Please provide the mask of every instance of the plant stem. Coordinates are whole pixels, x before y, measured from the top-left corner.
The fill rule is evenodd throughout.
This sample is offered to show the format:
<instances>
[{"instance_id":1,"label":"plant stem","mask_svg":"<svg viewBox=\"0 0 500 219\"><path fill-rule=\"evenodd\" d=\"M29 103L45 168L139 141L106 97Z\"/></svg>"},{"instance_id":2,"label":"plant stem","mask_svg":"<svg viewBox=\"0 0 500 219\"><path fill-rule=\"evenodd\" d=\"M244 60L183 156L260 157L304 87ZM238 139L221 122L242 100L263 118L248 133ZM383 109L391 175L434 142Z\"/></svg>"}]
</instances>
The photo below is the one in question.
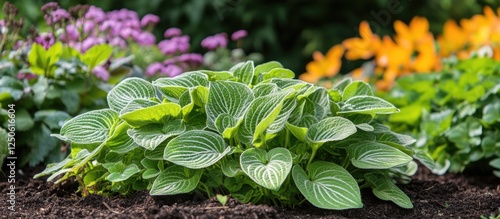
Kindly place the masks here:
<instances>
[{"instance_id":1,"label":"plant stem","mask_svg":"<svg viewBox=\"0 0 500 219\"><path fill-rule=\"evenodd\" d=\"M309 159L307 166L309 166L309 165L312 161L316 155L317 151L321 145L321 143L313 143L312 146L312 153Z\"/></svg>"}]
</instances>

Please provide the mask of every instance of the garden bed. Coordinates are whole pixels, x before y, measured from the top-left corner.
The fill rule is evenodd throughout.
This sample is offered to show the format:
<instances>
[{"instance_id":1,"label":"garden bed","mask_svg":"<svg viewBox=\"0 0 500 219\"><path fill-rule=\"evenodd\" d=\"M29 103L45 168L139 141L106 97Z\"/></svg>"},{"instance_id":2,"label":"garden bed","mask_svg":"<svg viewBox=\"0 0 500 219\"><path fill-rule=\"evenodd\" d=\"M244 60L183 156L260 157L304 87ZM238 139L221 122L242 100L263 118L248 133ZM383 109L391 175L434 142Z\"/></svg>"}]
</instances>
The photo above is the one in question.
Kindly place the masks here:
<instances>
[{"instance_id":1,"label":"garden bed","mask_svg":"<svg viewBox=\"0 0 500 219\"><path fill-rule=\"evenodd\" d=\"M271 206L243 204L234 199L227 200L226 206L222 206L216 198L206 199L202 197L181 195L177 196L154 197L145 192L137 192L125 197L118 196L112 197L105 197L93 195L83 198L75 193L78 186L75 182L66 182L60 185L55 185L46 182L42 179L32 179L33 174L42 170L41 167L37 169L18 174L17 183L16 211L3 214L2 218L146 218L459 218L478 218L482 216L488 217L492 214L500 215L500 181L492 175L456 174L447 174L443 176L432 175L426 168L420 168L410 184L401 187L413 202L414 208L409 210L403 209L390 202L382 201L374 196L369 190L362 190L364 208L341 211L322 210L308 205L295 209L285 209ZM6 213L8 204L5 200L8 185L3 175L0 185L2 195L1 207Z\"/></svg>"}]
</instances>

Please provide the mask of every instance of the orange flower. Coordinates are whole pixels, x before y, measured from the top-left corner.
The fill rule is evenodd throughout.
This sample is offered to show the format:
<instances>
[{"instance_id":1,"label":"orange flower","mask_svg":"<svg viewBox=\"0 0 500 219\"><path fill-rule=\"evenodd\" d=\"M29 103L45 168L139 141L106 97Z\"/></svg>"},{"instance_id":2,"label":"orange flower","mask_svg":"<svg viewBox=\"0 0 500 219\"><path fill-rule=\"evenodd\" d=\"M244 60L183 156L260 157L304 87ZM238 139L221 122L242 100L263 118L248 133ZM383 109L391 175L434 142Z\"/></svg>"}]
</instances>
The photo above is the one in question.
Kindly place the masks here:
<instances>
[{"instance_id":1,"label":"orange flower","mask_svg":"<svg viewBox=\"0 0 500 219\"><path fill-rule=\"evenodd\" d=\"M374 56L374 55L379 49L381 45L381 41L378 35L373 34L369 26L368 22L362 21L359 28L359 33L361 38L357 37L351 38L344 40L342 44L346 49L346 59L351 60L364 59L368 59Z\"/></svg>"},{"instance_id":2,"label":"orange flower","mask_svg":"<svg viewBox=\"0 0 500 219\"><path fill-rule=\"evenodd\" d=\"M454 20L447 20L443 28L443 35L438 37L438 43L440 47L440 54L445 57L449 56L451 53L455 53L460 50L464 48L465 45L467 40L465 31L462 30L457 24Z\"/></svg>"},{"instance_id":3,"label":"orange flower","mask_svg":"<svg viewBox=\"0 0 500 219\"><path fill-rule=\"evenodd\" d=\"M344 53L344 48L340 45L336 45L331 48L326 54L325 56L317 51L313 53L313 61L306 65L306 70L307 72L300 75L299 79L312 83L316 83L316 82L323 77L332 77L336 75L339 71L341 66L341 59Z\"/></svg>"},{"instance_id":4,"label":"orange flower","mask_svg":"<svg viewBox=\"0 0 500 219\"><path fill-rule=\"evenodd\" d=\"M389 36L384 36L382 43L382 49L380 49L376 57L376 62L378 66L383 67L390 68L394 70L399 70L407 68L410 62L412 51L400 45L395 43Z\"/></svg>"},{"instance_id":5,"label":"orange flower","mask_svg":"<svg viewBox=\"0 0 500 219\"><path fill-rule=\"evenodd\" d=\"M412 18L408 26L401 21L397 20L394 24L394 28L397 35L395 37L396 42L402 46L410 50L413 50L414 46L419 43L420 40L425 37L429 34L429 23L427 19L423 17L417 17Z\"/></svg>"},{"instance_id":6,"label":"orange flower","mask_svg":"<svg viewBox=\"0 0 500 219\"><path fill-rule=\"evenodd\" d=\"M419 41L421 42L417 45L416 50L417 54L413 61L412 65L412 69L415 71L420 73L429 72L436 69L438 60L434 44L434 37L430 34L428 34Z\"/></svg>"}]
</instances>

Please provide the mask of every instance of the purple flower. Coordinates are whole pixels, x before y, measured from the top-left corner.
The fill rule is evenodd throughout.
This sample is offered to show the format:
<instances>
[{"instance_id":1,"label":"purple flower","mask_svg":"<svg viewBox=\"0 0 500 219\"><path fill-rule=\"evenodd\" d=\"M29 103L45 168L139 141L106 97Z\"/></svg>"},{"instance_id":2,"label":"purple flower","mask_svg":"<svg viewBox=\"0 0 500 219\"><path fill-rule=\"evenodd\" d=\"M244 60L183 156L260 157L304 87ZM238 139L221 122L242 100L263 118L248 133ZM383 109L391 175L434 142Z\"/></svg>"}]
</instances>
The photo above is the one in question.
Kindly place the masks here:
<instances>
[{"instance_id":1,"label":"purple flower","mask_svg":"<svg viewBox=\"0 0 500 219\"><path fill-rule=\"evenodd\" d=\"M109 79L110 75L108 71L102 66L96 66L93 70L94 75L98 78L99 78L104 81L107 81Z\"/></svg>"},{"instance_id":2,"label":"purple flower","mask_svg":"<svg viewBox=\"0 0 500 219\"><path fill-rule=\"evenodd\" d=\"M23 73L21 72L17 74L17 78L20 79L25 79L30 80L34 78L38 77L38 75L30 73Z\"/></svg>"},{"instance_id":3,"label":"purple flower","mask_svg":"<svg viewBox=\"0 0 500 219\"><path fill-rule=\"evenodd\" d=\"M81 48L81 52L85 52L93 46L98 44L102 44L105 43L105 40L101 38L89 37L82 42Z\"/></svg>"},{"instance_id":4,"label":"purple flower","mask_svg":"<svg viewBox=\"0 0 500 219\"><path fill-rule=\"evenodd\" d=\"M214 50L219 47L221 47L223 48L227 46L227 39L226 35L227 34L221 33L215 35L206 37L207 38L203 39L201 43L202 47L206 48L210 50Z\"/></svg>"},{"instance_id":5,"label":"purple flower","mask_svg":"<svg viewBox=\"0 0 500 219\"><path fill-rule=\"evenodd\" d=\"M182 32L179 28L174 27L172 28L167 29L164 33L164 37L167 38L176 37L174 36L179 36L183 33Z\"/></svg>"},{"instance_id":6,"label":"purple flower","mask_svg":"<svg viewBox=\"0 0 500 219\"><path fill-rule=\"evenodd\" d=\"M109 41L109 45L114 46L120 46L118 47L126 48L126 41L120 37L116 36L118 37L114 37L110 40Z\"/></svg>"},{"instance_id":7,"label":"purple flower","mask_svg":"<svg viewBox=\"0 0 500 219\"><path fill-rule=\"evenodd\" d=\"M156 39L154 35L152 33L146 32L141 32L143 33L134 34L133 36L135 40L139 45L143 45L146 46L155 44Z\"/></svg>"},{"instance_id":8,"label":"purple flower","mask_svg":"<svg viewBox=\"0 0 500 219\"><path fill-rule=\"evenodd\" d=\"M235 32L231 35L231 39L234 41L236 41L243 38L247 36L247 34L248 34L246 30L239 30Z\"/></svg>"},{"instance_id":9,"label":"purple flower","mask_svg":"<svg viewBox=\"0 0 500 219\"><path fill-rule=\"evenodd\" d=\"M91 20L92 20L97 23L100 23L106 20L107 18L107 16L105 12L100 8L92 5L89 9L85 15L85 18Z\"/></svg>"},{"instance_id":10,"label":"purple flower","mask_svg":"<svg viewBox=\"0 0 500 219\"><path fill-rule=\"evenodd\" d=\"M57 23L64 19L70 19L71 17L71 15L64 9L56 9L50 13L50 17L52 18L51 22L56 23Z\"/></svg>"},{"instance_id":11,"label":"purple flower","mask_svg":"<svg viewBox=\"0 0 500 219\"><path fill-rule=\"evenodd\" d=\"M183 71L183 69L176 65L172 64L171 65L167 65L164 69L164 71L162 71L162 75L168 75L170 77L174 77L181 74Z\"/></svg>"},{"instance_id":12,"label":"purple flower","mask_svg":"<svg viewBox=\"0 0 500 219\"><path fill-rule=\"evenodd\" d=\"M66 26L66 32L67 40L74 40L72 41L78 40L79 36L79 33L77 29L74 25L70 24L71 25Z\"/></svg>"},{"instance_id":13,"label":"purple flower","mask_svg":"<svg viewBox=\"0 0 500 219\"><path fill-rule=\"evenodd\" d=\"M55 42L55 40L54 36L50 33L46 33L36 37L34 40L34 42L39 44L43 46L46 50L52 46Z\"/></svg>"},{"instance_id":14,"label":"purple flower","mask_svg":"<svg viewBox=\"0 0 500 219\"><path fill-rule=\"evenodd\" d=\"M129 27L125 27L127 28L122 29L119 34L122 38L126 39L132 36L135 30L136 31L135 29Z\"/></svg>"},{"instance_id":15,"label":"purple flower","mask_svg":"<svg viewBox=\"0 0 500 219\"><path fill-rule=\"evenodd\" d=\"M158 62L153 62L155 63L150 64L147 68L145 72L146 75L151 76L155 75L157 73L163 72L164 68L163 64Z\"/></svg>"},{"instance_id":16,"label":"purple flower","mask_svg":"<svg viewBox=\"0 0 500 219\"><path fill-rule=\"evenodd\" d=\"M188 64L190 66L194 66L201 65L203 62L203 57L201 54L193 53L189 53L187 54L183 54L178 57L178 61L181 62Z\"/></svg>"},{"instance_id":17,"label":"purple flower","mask_svg":"<svg viewBox=\"0 0 500 219\"><path fill-rule=\"evenodd\" d=\"M190 46L189 41L190 40L189 36L185 35L186 36L182 36L174 37L170 39L162 40L162 41L158 43L158 47L163 54L168 55L172 55L178 52L183 53L188 51Z\"/></svg>"},{"instance_id":18,"label":"purple flower","mask_svg":"<svg viewBox=\"0 0 500 219\"><path fill-rule=\"evenodd\" d=\"M160 20L161 19L157 16L153 14L148 14L146 15L142 18L142 19L140 23L142 27L146 26L150 24L155 24L159 22Z\"/></svg>"},{"instance_id":19,"label":"purple flower","mask_svg":"<svg viewBox=\"0 0 500 219\"><path fill-rule=\"evenodd\" d=\"M44 13L48 13L46 12L51 11L59 8L59 6L57 2L50 2L45 4L41 7L41 11Z\"/></svg>"}]
</instances>

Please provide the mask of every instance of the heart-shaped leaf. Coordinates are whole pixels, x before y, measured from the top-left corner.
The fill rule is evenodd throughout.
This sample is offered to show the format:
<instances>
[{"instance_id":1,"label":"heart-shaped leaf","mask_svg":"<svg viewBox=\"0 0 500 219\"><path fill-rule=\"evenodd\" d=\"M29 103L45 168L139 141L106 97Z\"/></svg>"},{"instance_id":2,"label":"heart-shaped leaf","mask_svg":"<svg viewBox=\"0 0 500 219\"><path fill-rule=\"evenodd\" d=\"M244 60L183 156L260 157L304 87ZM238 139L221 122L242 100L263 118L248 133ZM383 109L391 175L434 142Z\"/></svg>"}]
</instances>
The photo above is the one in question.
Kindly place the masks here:
<instances>
[{"instance_id":1,"label":"heart-shaped leaf","mask_svg":"<svg viewBox=\"0 0 500 219\"><path fill-rule=\"evenodd\" d=\"M172 195L186 193L190 192L196 188L200 180L202 174L202 170L193 170L185 168L184 167L175 165L168 168L163 171L155 180L150 191L150 195Z\"/></svg>"},{"instance_id":2,"label":"heart-shaped leaf","mask_svg":"<svg viewBox=\"0 0 500 219\"><path fill-rule=\"evenodd\" d=\"M248 109L248 107L254 98L253 94L249 87L241 83L228 81L219 81L215 82L210 82L209 92L208 99L207 103L205 107L207 115L207 125L210 129L217 130L215 123L215 120L222 114L228 114L232 116L236 120L243 116Z\"/></svg>"},{"instance_id":3,"label":"heart-shaped leaf","mask_svg":"<svg viewBox=\"0 0 500 219\"><path fill-rule=\"evenodd\" d=\"M390 114L399 112L399 110L392 104L378 97L372 96L355 96L346 100L338 113L348 113L371 114Z\"/></svg>"},{"instance_id":4,"label":"heart-shaped leaf","mask_svg":"<svg viewBox=\"0 0 500 219\"><path fill-rule=\"evenodd\" d=\"M114 126L119 120L117 113L110 109L104 109L100 110L96 110L85 113L75 117L65 123L61 129L60 135L53 135L63 140L68 141L80 144L84 144L101 143L105 141L111 133L110 133Z\"/></svg>"},{"instance_id":5,"label":"heart-shaped leaf","mask_svg":"<svg viewBox=\"0 0 500 219\"><path fill-rule=\"evenodd\" d=\"M404 164L409 162L413 160L410 156L399 150L391 146L376 142L370 141L362 141L351 145L346 149L351 159L352 164L357 167L363 169L386 169Z\"/></svg>"},{"instance_id":6,"label":"heart-shaped leaf","mask_svg":"<svg viewBox=\"0 0 500 219\"><path fill-rule=\"evenodd\" d=\"M232 149L226 145L226 144L221 136L212 132L200 130L194 130L183 133L182 135L178 136L170 141L165 149L164 159L181 166L193 169L199 169L211 166L227 154Z\"/></svg>"},{"instance_id":7,"label":"heart-shaped leaf","mask_svg":"<svg viewBox=\"0 0 500 219\"><path fill-rule=\"evenodd\" d=\"M308 201L315 206L320 208L338 210L353 208L360 208L364 205L361 202L360 190L355 179L351 176L347 170L336 164L322 161L318 161L308 165L308 175L299 165L295 165L292 171L292 176L296 186Z\"/></svg>"},{"instance_id":8,"label":"heart-shaped leaf","mask_svg":"<svg viewBox=\"0 0 500 219\"><path fill-rule=\"evenodd\" d=\"M277 148L271 149L268 153L264 150L255 148L251 148L243 152L240 157L240 164L243 171L256 183L270 190L278 190L288 175L292 167L293 163L291 154L286 148Z\"/></svg>"},{"instance_id":9,"label":"heart-shaped leaf","mask_svg":"<svg viewBox=\"0 0 500 219\"><path fill-rule=\"evenodd\" d=\"M137 78L127 78L122 81L117 85L109 92L107 97L108 103L111 109L118 113L130 102L137 99L143 99L148 100L156 97L156 93L155 89L151 83L143 79Z\"/></svg>"},{"instance_id":10,"label":"heart-shaped leaf","mask_svg":"<svg viewBox=\"0 0 500 219\"><path fill-rule=\"evenodd\" d=\"M322 143L330 141L336 141L344 139L357 132L356 126L349 120L341 117L328 117L311 126L310 127L307 133L307 138L310 142L317 143Z\"/></svg>"}]
</instances>

